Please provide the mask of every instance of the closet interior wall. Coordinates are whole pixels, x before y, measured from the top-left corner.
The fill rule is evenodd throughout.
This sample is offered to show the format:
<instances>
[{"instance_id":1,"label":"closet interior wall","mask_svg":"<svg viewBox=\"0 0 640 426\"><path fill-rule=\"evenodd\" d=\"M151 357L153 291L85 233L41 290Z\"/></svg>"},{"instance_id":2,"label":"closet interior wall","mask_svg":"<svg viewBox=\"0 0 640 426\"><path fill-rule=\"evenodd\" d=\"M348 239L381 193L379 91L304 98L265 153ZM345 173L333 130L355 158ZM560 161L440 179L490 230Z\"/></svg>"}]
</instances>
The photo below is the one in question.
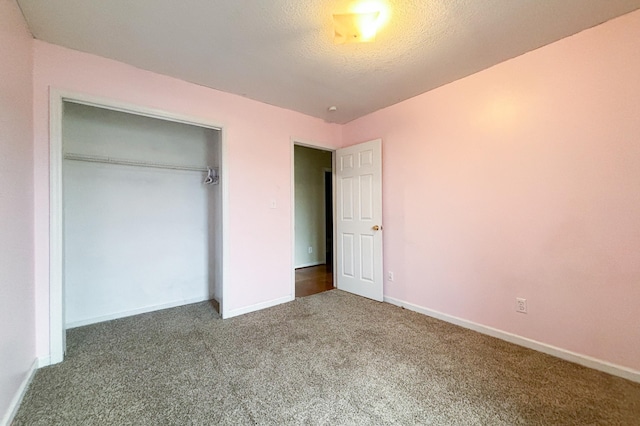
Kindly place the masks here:
<instances>
[{"instance_id":1,"label":"closet interior wall","mask_svg":"<svg viewBox=\"0 0 640 426\"><path fill-rule=\"evenodd\" d=\"M204 183L207 168L220 169L220 130L173 122L65 101L63 120L63 189L65 327L69 328L154 310L212 299L221 302L221 185Z\"/></svg>"}]
</instances>

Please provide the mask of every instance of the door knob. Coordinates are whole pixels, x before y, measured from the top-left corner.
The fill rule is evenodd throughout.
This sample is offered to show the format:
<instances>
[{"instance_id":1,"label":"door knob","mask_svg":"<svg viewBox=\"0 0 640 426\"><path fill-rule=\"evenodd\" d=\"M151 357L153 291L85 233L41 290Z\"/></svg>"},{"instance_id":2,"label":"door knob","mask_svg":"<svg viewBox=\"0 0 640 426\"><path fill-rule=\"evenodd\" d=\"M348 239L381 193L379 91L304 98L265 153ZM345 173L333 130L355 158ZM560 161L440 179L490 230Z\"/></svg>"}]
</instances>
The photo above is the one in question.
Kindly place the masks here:
<instances>
[{"instance_id":1,"label":"door knob","mask_svg":"<svg viewBox=\"0 0 640 426\"><path fill-rule=\"evenodd\" d=\"M381 230L382 228L382 227L378 225L375 225L371 228L375 231Z\"/></svg>"}]
</instances>

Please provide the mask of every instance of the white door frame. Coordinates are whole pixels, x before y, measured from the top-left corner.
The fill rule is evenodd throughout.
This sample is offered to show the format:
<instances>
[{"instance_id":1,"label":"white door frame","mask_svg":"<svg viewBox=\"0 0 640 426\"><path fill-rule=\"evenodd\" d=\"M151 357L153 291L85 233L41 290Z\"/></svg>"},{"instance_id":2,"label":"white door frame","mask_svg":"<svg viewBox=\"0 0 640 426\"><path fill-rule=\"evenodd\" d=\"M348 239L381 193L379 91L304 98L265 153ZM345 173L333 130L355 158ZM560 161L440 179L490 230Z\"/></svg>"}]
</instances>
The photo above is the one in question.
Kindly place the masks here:
<instances>
[{"instance_id":1,"label":"white door frame","mask_svg":"<svg viewBox=\"0 0 640 426\"><path fill-rule=\"evenodd\" d=\"M332 265L335 265L336 253L336 233L335 216L336 212L335 207L335 172L336 162L335 147L316 142L312 142L297 138L291 138L290 157L291 161L291 251L291 292L290 296L291 300L295 300L295 249L296 245L295 238L295 146L301 146L324 151L331 152L332 158L332 166L331 170L332 174L332 207L334 218L334 222L332 231L333 235ZM336 287L335 278L334 280L334 287Z\"/></svg>"},{"instance_id":2,"label":"white door frame","mask_svg":"<svg viewBox=\"0 0 640 426\"><path fill-rule=\"evenodd\" d=\"M226 134L220 124L205 118L174 113L119 101L80 93L50 88L50 141L49 164L50 169L49 240L49 335L50 365L63 361L65 348L64 337L65 328L64 321L63 227L62 166L62 122L64 101L174 122L219 130L221 134L221 151L220 168L222 211L222 277L220 309L222 317L226 318L224 306L225 285L228 281L228 237L227 233L228 209L228 170Z\"/></svg>"}]
</instances>

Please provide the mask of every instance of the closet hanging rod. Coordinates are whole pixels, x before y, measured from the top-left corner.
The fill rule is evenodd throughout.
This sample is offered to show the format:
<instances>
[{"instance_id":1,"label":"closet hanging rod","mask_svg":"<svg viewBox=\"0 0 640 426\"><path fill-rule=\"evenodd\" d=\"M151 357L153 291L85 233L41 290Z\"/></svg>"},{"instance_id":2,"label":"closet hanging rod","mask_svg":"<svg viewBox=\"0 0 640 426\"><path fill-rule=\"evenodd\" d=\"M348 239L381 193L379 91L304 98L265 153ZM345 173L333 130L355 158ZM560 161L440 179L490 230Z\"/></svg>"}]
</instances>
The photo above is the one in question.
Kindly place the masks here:
<instances>
[{"instance_id":1,"label":"closet hanging rod","mask_svg":"<svg viewBox=\"0 0 640 426\"><path fill-rule=\"evenodd\" d=\"M161 163L155 163L143 162L132 160L120 159L109 157L90 156L68 153L64 155L64 159L68 160L100 163L121 165L165 169L189 171L195 171L207 173L210 169L206 167L200 167L176 165Z\"/></svg>"}]
</instances>

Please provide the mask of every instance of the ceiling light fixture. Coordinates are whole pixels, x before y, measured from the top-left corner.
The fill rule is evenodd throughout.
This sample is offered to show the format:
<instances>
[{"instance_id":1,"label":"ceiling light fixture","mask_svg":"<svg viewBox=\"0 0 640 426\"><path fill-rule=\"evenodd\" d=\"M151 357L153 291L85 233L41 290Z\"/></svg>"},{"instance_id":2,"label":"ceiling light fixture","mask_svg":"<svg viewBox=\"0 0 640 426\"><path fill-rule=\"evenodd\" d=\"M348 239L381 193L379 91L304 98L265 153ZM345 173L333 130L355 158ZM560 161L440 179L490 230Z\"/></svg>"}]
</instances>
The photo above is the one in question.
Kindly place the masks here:
<instances>
[{"instance_id":1,"label":"ceiling light fixture","mask_svg":"<svg viewBox=\"0 0 640 426\"><path fill-rule=\"evenodd\" d=\"M334 44L341 44L361 42L371 42L375 40L377 32L386 24L389 18L389 9L385 1L381 0L366 0L355 3L348 9L349 13L337 14L333 14L334 32Z\"/></svg>"},{"instance_id":2,"label":"ceiling light fixture","mask_svg":"<svg viewBox=\"0 0 640 426\"><path fill-rule=\"evenodd\" d=\"M367 42L374 41L378 29L376 23L380 13L378 12L373 12L369 13L360 13L338 14L333 14L334 30L334 44L342 44L358 42Z\"/></svg>"}]
</instances>

